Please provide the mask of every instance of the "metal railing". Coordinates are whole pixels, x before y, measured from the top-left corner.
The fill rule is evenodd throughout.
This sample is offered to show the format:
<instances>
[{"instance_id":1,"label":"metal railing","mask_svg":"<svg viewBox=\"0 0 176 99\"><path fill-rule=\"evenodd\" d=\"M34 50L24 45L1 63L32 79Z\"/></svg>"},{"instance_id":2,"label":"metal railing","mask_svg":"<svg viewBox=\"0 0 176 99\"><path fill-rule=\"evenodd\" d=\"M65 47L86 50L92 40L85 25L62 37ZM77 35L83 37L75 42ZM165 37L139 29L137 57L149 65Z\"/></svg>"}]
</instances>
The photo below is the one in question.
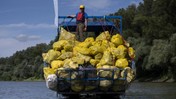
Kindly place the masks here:
<instances>
[{"instance_id":1,"label":"metal railing","mask_svg":"<svg viewBox=\"0 0 176 99\"><path fill-rule=\"evenodd\" d=\"M118 30L121 35L122 33L122 16L89 16L86 18L91 19L104 19L104 22L108 22L113 23L110 25L112 25L114 29ZM62 16L58 16L59 19L63 19L64 21L62 23L58 23L59 25L57 26L62 26L63 24L64 23L65 23L65 19L69 19L71 20L67 21L66 25L69 25L70 21L71 23L72 21L75 17ZM118 26L115 25L114 22L113 22L109 19L118 19L119 21Z\"/></svg>"},{"instance_id":2,"label":"metal railing","mask_svg":"<svg viewBox=\"0 0 176 99\"><path fill-rule=\"evenodd\" d=\"M65 69L59 70L57 71L58 81L57 93L60 94L86 94L90 93L99 94L103 93L110 94L114 93L119 94L125 91L128 85L127 84L126 79L127 75L125 71L123 77L119 76L121 75L121 71L123 71L124 70L119 68L111 69L102 69L88 68L84 68L82 69L76 69L78 70L72 69ZM111 82L111 85L105 90L107 91L101 90L100 82L104 80L107 80ZM80 83L80 85L84 88L77 92L73 91L71 87L74 86L72 83L75 82ZM109 71L113 74L109 74L112 75L107 77L102 77L100 71ZM91 90L85 90L86 87L90 86L95 87ZM72 74L77 73L77 77L73 78L72 75ZM113 90L113 87L117 87L118 89L117 91ZM61 74L62 76L65 72L66 77L62 77ZM119 77L116 77L115 79L115 75ZM118 76L117 74L118 71ZM117 83L120 82L119 84Z\"/></svg>"}]
</instances>

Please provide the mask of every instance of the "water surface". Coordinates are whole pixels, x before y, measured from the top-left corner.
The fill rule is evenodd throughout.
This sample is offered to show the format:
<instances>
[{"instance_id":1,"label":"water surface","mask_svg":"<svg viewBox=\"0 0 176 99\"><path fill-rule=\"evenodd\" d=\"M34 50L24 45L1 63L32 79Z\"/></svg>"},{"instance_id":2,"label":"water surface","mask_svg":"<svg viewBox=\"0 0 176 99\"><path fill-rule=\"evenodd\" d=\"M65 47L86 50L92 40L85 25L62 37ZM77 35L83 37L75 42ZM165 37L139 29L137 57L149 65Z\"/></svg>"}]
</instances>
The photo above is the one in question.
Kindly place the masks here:
<instances>
[{"instance_id":1,"label":"water surface","mask_svg":"<svg viewBox=\"0 0 176 99\"><path fill-rule=\"evenodd\" d=\"M56 97L56 93L46 88L45 83L46 82L0 82L0 99L57 99ZM133 83L130 87L126 92L126 94L125 99L176 99L176 83Z\"/></svg>"}]
</instances>

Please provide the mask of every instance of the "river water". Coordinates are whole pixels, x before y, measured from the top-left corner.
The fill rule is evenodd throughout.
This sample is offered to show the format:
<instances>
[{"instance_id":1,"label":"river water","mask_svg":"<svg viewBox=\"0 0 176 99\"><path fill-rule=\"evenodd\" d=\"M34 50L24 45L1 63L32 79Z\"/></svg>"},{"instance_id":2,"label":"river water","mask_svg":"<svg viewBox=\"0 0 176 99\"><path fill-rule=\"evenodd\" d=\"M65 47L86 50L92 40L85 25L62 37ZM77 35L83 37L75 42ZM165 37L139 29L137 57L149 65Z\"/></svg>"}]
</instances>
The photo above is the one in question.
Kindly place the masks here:
<instances>
[{"instance_id":1,"label":"river water","mask_svg":"<svg viewBox=\"0 0 176 99\"><path fill-rule=\"evenodd\" d=\"M0 99L57 99L56 97L56 93L46 88L45 83L46 82L0 82ZM125 99L176 99L176 83L132 83L132 84L128 90L127 89Z\"/></svg>"}]
</instances>

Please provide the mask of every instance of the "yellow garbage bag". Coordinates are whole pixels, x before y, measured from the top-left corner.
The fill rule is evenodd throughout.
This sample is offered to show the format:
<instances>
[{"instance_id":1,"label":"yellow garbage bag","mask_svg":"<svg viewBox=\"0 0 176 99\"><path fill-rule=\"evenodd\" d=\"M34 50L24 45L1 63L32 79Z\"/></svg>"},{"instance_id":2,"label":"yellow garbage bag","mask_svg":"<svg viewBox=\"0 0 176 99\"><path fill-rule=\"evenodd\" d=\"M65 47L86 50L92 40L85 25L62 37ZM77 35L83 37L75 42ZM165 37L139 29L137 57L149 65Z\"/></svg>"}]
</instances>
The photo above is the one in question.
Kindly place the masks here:
<instances>
[{"instance_id":1,"label":"yellow garbage bag","mask_svg":"<svg viewBox=\"0 0 176 99\"><path fill-rule=\"evenodd\" d=\"M84 59L83 59L79 57L72 57L71 60L76 63L79 64L84 64Z\"/></svg>"},{"instance_id":2,"label":"yellow garbage bag","mask_svg":"<svg viewBox=\"0 0 176 99\"><path fill-rule=\"evenodd\" d=\"M71 73L71 79L75 79L78 78L78 72L75 71ZM68 71L68 73L69 73L69 72Z\"/></svg>"},{"instance_id":3,"label":"yellow garbage bag","mask_svg":"<svg viewBox=\"0 0 176 99\"><path fill-rule=\"evenodd\" d=\"M59 57L61 53L59 51L55 51L52 49L48 51L49 52L44 55L43 53L44 57L44 59L43 60L48 63L51 63L51 61L57 59L57 57Z\"/></svg>"},{"instance_id":4,"label":"yellow garbage bag","mask_svg":"<svg viewBox=\"0 0 176 99\"><path fill-rule=\"evenodd\" d=\"M104 51L101 46L94 46L96 45L89 47L90 51L90 54L93 55L100 53L104 53L102 52Z\"/></svg>"},{"instance_id":5,"label":"yellow garbage bag","mask_svg":"<svg viewBox=\"0 0 176 99\"><path fill-rule=\"evenodd\" d=\"M123 45L127 47L130 47L130 44L126 41L124 40L123 39L124 43Z\"/></svg>"},{"instance_id":6,"label":"yellow garbage bag","mask_svg":"<svg viewBox=\"0 0 176 99\"><path fill-rule=\"evenodd\" d=\"M68 45L68 43L65 47L64 45L64 50L67 51L71 51L69 52L73 51L73 45Z\"/></svg>"},{"instance_id":7,"label":"yellow garbage bag","mask_svg":"<svg viewBox=\"0 0 176 99\"><path fill-rule=\"evenodd\" d=\"M109 41L105 39L103 40L102 41L101 47L102 46L110 47L109 46Z\"/></svg>"},{"instance_id":8,"label":"yellow garbage bag","mask_svg":"<svg viewBox=\"0 0 176 99\"><path fill-rule=\"evenodd\" d=\"M75 62L74 62L70 59L66 59L65 58L63 67L66 68L74 69L78 68L78 64Z\"/></svg>"},{"instance_id":9,"label":"yellow garbage bag","mask_svg":"<svg viewBox=\"0 0 176 99\"><path fill-rule=\"evenodd\" d=\"M56 59L60 60L64 60L68 58L70 58L74 55L73 54L72 52L66 52L64 53L63 53Z\"/></svg>"},{"instance_id":10,"label":"yellow garbage bag","mask_svg":"<svg viewBox=\"0 0 176 99\"><path fill-rule=\"evenodd\" d=\"M46 53L42 53L43 62L44 61L45 61L47 56L49 55Z\"/></svg>"},{"instance_id":11,"label":"yellow garbage bag","mask_svg":"<svg viewBox=\"0 0 176 99\"><path fill-rule=\"evenodd\" d=\"M113 65L113 57L110 51L105 51L101 60L100 59L100 64L103 65Z\"/></svg>"},{"instance_id":12,"label":"yellow garbage bag","mask_svg":"<svg viewBox=\"0 0 176 99\"><path fill-rule=\"evenodd\" d=\"M68 41L68 43L64 46L64 50L67 51L68 51L72 52L73 50L74 45L75 47L76 41Z\"/></svg>"},{"instance_id":13,"label":"yellow garbage bag","mask_svg":"<svg viewBox=\"0 0 176 99\"><path fill-rule=\"evenodd\" d=\"M94 38L93 37L90 37L86 38L84 42L92 42L90 43L94 42Z\"/></svg>"},{"instance_id":14,"label":"yellow garbage bag","mask_svg":"<svg viewBox=\"0 0 176 99\"><path fill-rule=\"evenodd\" d=\"M111 42L107 40L102 40L102 42L101 46L106 47L104 48L112 47L116 47L114 46L116 45Z\"/></svg>"},{"instance_id":15,"label":"yellow garbage bag","mask_svg":"<svg viewBox=\"0 0 176 99\"><path fill-rule=\"evenodd\" d=\"M102 66L101 63L98 63L96 66L97 69L102 68L103 64Z\"/></svg>"},{"instance_id":16,"label":"yellow garbage bag","mask_svg":"<svg viewBox=\"0 0 176 99\"><path fill-rule=\"evenodd\" d=\"M104 52L109 46L108 47L106 46L102 46L101 44L100 48L101 47Z\"/></svg>"},{"instance_id":17,"label":"yellow garbage bag","mask_svg":"<svg viewBox=\"0 0 176 99\"><path fill-rule=\"evenodd\" d=\"M100 77L108 78L112 78L112 71L108 70L109 71L103 70L101 71L99 71Z\"/></svg>"},{"instance_id":18,"label":"yellow garbage bag","mask_svg":"<svg viewBox=\"0 0 176 99\"><path fill-rule=\"evenodd\" d=\"M56 70L49 67L44 67L43 70L44 74L44 78L47 79L48 75L53 74L57 73L56 72Z\"/></svg>"},{"instance_id":19,"label":"yellow garbage bag","mask_svg":"<svg viewBox=\"0 0 176 99\"><path fill-rule=\"evenodd\" d=\"M75 46L76 46L82 42L76 41L74 41Z\"/></svg>"},{"instance_id":20,"label":"yellow garbage bag","mask_svg":"<svg viewBox=\"0 0 176 99\"><path fill-rule=\"evenodd\" d=\"M125 58L127 52L127 48L125 46L121 45L120 45L116 48L112 47L111 49L111 53L117 57L118 58Z\"/></svg>"},{"instance_id":21,"label":"yellow garbage bag","mask_svg":"<svg viewBox=\"0 0 176 99\"><path fill-rule=\"evenodd\" d=\"M100 88L101 90L106 91L111 87L112 83L112 81L110 80L101 80L100 83Z\"/></svg>"},{"instance_id":22,"label":"yellow garbage bag","mask_svg":"<svg viewBox=\"0 0 176 99\"><path fill-rule=\"evenodd\" d=\"M110 31L107 31L100 33L100 35L96 37L96 41L103 40L110 40L111 36L109 32Z\"/></svg>"},{"instance_id":23,"label":"yellow garbage bag","mask_svg":"<svg viewBox=\"0 0 176 99\"><path fill-rule=\"evenodd\" d=\"M100 77L108 78L112 78L112 71L110 70L101 70L97 73L99 73Z\"/></svg>"},{"instance_id":24,"label":"yellow garbage bag","mask_svg":"<svg viewBox=\"0 0 176 99\"><path fill-rule=\"evenodd\" d=\"M86 63L90 61L90 59L92 59L90 56L84 55L80 53L78 53L77 56L78 57L83 59L84 61L84 63Z\"/></svg>"},{"instance_id":25,"label":"yellow garbage bag","mask_svg":"<svg viewBox=\"0 0 176 99\"><path fill-rule=\"evenodd\" d=\"M83 82L79 80L75 80L71 81L71 89L76 92L79 92L83 90L84 88L84 82Z\"/></svg>"},{"instance_id":26,"label":"yellow garbage bag","mask_svg":"<svg viewBox=\"0 0 176 99\"><path fill-rule=\"evenodd\" d=\"M114 43L110 42L109 41L109 46L112 47L116 47Z\"/></svg>"},{"instance_id":27,"label":"yellow garbage bag","mask_svg":"<svg viewBox=\"0 0 176 99\"><path fill-rule=\"evenodd\" d=\"M128 50L128 54L130 57L130 58L134 59L135 57L135 50L131 47L129 47Z\"/></svg>"},{"instance_id":28,"label":"yellow garbage bag","mask_svg":"<svg viewBox=\"0 0 176 99\"><path fill-rule=\"evenodd\" d=\"M102 40L98 40L100 41L96 41L92 42L92 45L95 46L101 46L102 42Z\"/></svg>"},{"instance_id":29,"label":"yellow garbage bag","mask_svg":"<svg viewBox=\"0 0 176 99\"><path fill-rule=\"evenodd\" d=\"M90 60L90 64L94 66L96 66L100 61L101 60L91 59Z\"/></svg>"},{"instance_id":30,"label":"yellow garbage bag","mask_svg":"<svg viewBox=\"0 0 176 99\"><path fill-rule=\"evenodd\" d=\"M61 50L61 54L66 53L66 51L65 50Z\"/></svg>"},{"instance_id":31,"label":"yellow garbage bag","mask_svg":"<svg viewBox=\"0 0 176 99\"><path fill-rule=\"evenodd\" d=\"M69 68L73 69L77 69L78 68L78 64L76 62L70 61L69 66Z\"/></svg>"},{"instance_id":32,"label":"yellow garbage bag","mask_svg":"<svg viewBox=\"0 0 176 99\"><path fill-rule=\"evenodd\" d=\"M77 56L78 52L79 53L86 55L90 55L91 50L88 48L81 47L77 46L76 45L73 49L73 56Z\"/></svg>"},{"instance_id":33,"label":"yellow garbage bag","mask_svg":"<svg viewBox=\"0 0 176 99\"><path fill-rule=\"evenodd\" d=\"M51 63L52 70L53 69L57 69L63 66L64 62L60 60L53 60Z\"/></svg>"},{"instance_id":34,"label":"yellow garbage bag","mask_svg":"<svg viewBox=\"0 0 176 99\"><path fill-rule=\"evenodd\" d=\"M76 79L78 76L78 72L74 71L70 72L69 70L68 72L68 68L64 68L60 67L62 68L58 68L57 73L58 77L61 78L67 78ZM70 83L69 80L68 82ZM74 80L73 79L73 81L74 81Z\"/></svg>"},{"instance_id":35,"label":"yellow garbage bag","mask_svg":"<svg viewBox=\"0 0 176 99\"><path fill-rule=\"evenodd\" d=\"M76 40L75 37L75 35L67 31L63 28L61 27L60 35L59 40Z\"/></svg>"},{"instance_id":36,"label":"yellow garbage bag","mask_svg":"<svg viewBox=\"0 0 176 99\"><path fill-rule=\"evenodd\" d=\"M77 56L79 47L78 46L74 46L73 49L73 56Z\"/></svg>"},{"instance_id":37,"label":"yellow garbage bag","mask_svg":"<svg viewBox=\"0 0 176 99\"><path fill-rule=\"evenodd\" d=\"M80 43L76 46L83 48L81 47L86 48L87 48L91 46L92 44L92 42L84 42L86 41Z\"/></svg>"},{"instance_id":38,"label":"yellow garbage bag","mask_svg":"<svg viewBox=\"0 0 176 99\"><path fill-rule=\"evenodd\" d=\"M96 54L94 57L96 60L101 60L101 59L103 56L103 54L101 53Z\"/></svg>"},{"instance_id":39,"label":"yellow garbage bag","mask_svg":"<svg viewBox=\"0 0 176 99\"><path fill-rule=\"evenodd\" d=\"M104 65L101 68L99 68L100 69L97 74L100 75L100 77L111 78L113 77L114 79L117 79L119 77L119 74L120 74L120 69L117 68L117 67L114 66ZM101 70L101 69L103 69ZM115 72L113 73L113 72ZM104 70L105 69L105 70ZM114 74L114 75L113 75Z\"/></svg>"},{"instance_id":40,"label":"yellow garbage bag","mask_svg":"<svg viewBox=\"0 0 176 99\"><path fill-rule=\"evenodd\" d=\"M57 73L59 78L70 78L70 76L69 72L65 70L67 68L60 67L62 68L58 68Z\"/></svg>"},{"instance_id":41,"label":"yellow garbage bag","mask_svg":"<svg viewBox=\"0 0 176 99\"><path fill-rule=\"evenodd\" d=\"M53 49L59 51L63 49L64 47L68 42L67 40L59 40L61 41L54 42L53 45Z\"/></svg>"},{"instance_id":42,"label":"yellow garbage bag","mask_svg":"<svg viewBox=\"0 0 176 99\"><path fill-rule=\"evenodd\" d=\"M121 77L125 77L125 71L127 74L127 78L126 79L129 84L132 80L133 80L135 76L134 71L129 67L128 67L124 68L124 69L121 73Z\"/></svg>"},{"instance_id":43,"label":"yellow garbage bag","mask_svg":"<svg viewBox=\"0 0 176 99\"><path fill-rule=\"evenodd\" d=\"M65 59L64 62L64 63L63 67L66 68L70 68L70 62L73 60L69 59Z\"/></svg>"},{"instance_id":44,"label":"yellow garbage bag","mask_svg":"<svg viewBox=\"0 0 176 99\"><path fill-rule=\"evenodd\" d=\"M100 68L105 69L112 69L116 68L116 67L108 65L104 65Z\"/></svg>"},{"instance_id":45,"label":"yellow garbage bag","mask_svg":"<svg viewBox=\"0 0 176 99\"><path fill-rule=\"evenodd\" d=\"M119 59L116 61L115 66L120 67L118 68L123 68L128 67L128 62L126 58L123 58Z\"/></svg>"},{"instance_id":46,"label":"yellow garbage bag","mask_svg":"<svg viewBox=\"0 0 176 99\"><path fill-rule=\"evenodd\" d=\"M111 42L115 44L116 47L123 44L123 39L121 35L119 34L115 34L117 35L113 35L111 39Z\"/></svg>"},{"instance_id":47,"label":"yellow garbage bag","mask_svg":"<svg viewBox=\"0 0 176 99\"><path fill-rule=\"evenodd\" d=\"M90 55L90 51L92 51L88 48L80 47L75 47L74 51L75 49L75 51L84 55Z\"/></svg>"},{"instance_id":48,"label":"yellow garbage bag","mask_svg":"<svg viewBox=\"0 0 176 99\"><path fill-rule=\"evenodd\" d=\"M95 89L97 87L95 86L85 86L85 91L90 91Z\"/></svg>"}]
</instances>

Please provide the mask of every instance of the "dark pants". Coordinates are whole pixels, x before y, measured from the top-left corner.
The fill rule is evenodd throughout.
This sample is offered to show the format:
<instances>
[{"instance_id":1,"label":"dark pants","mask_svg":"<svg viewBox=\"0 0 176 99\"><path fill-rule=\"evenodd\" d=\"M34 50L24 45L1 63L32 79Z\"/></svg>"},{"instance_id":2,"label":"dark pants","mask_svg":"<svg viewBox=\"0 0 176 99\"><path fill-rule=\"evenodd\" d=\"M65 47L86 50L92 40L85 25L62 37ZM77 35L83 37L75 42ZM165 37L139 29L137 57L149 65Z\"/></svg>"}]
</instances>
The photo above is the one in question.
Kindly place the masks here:
<instances>
[{"instance_id":1,"label":"dark pants","mask_svg":"<svg viewBox=\"0 0 176 99\"><path fill-rule=\"evenodd\" d=\"M83 34L84 28L85 27L84 23L78 23L77 25L76 34L76 38L77 40L82 42L82 40L83 42L85 38L85 34Z\"/></svg>"}]
</instances>

